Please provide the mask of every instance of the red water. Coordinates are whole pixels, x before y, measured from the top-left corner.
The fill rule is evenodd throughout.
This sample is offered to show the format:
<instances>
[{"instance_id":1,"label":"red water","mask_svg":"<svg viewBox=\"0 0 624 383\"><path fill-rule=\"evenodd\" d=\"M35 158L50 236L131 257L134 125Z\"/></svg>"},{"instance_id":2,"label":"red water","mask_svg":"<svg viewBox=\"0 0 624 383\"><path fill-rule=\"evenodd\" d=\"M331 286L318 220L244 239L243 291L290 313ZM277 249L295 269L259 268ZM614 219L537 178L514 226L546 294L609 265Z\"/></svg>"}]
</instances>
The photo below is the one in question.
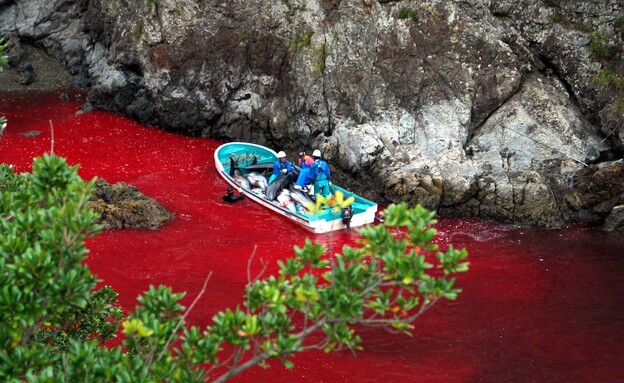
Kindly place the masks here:
<instances>
[{"instance_id":1,"label":"red water","mask_svg":"<svg viewBox=\"0 0 624 383\"><path fill-rule=\"evenodd\" d=\"M295 357L295 368L287 371L276 361L269 369L253 368L234 380L238 382L354 382L623 382L624 374L624 237L582 227L548 231L529 230L474 220L442 220L438 225L440 245L450 243L470 249L471 271L459 277L458 284L464 291L456 302L441 302L417 322L414 337L389 334L379 330L361 329L365 351L336 353L308 352ZM292 245L301 245L310 233L248 200L232 205L220 202L227 186L214 169L213 154L220 141L184 137L154 129L102 111L76 115L82 99L73 94L70 101L61 101L57 94L19 96L0 93L0 110L10 121L0 145L0 162L13 164L18 171L29 171L33 158L52 148L50 120L54 129L54 153L66 157L70 164L79 164L82 178L101 177L112 183L122 181L133 184L177 215L159 231L137 230L110 230L89 241L89 266L100 279L120 292L120 301L126 309L134 307L136 297L151 285L163 284L188 293L183 302L188 306L200 290L205 278L212 272L208 288L189 318L192 324L207 325L214 312L241 304L243 288L247 280L247 260L256 251L251 270L252 277L262 269L261 261L268 265L265 276L276 270L275 261L292 255ZM313 239L338 247L354 241L356 234L312 235ZM35 131L40 135L27 137L22 133Z\"/></svg>"}]
</instances>

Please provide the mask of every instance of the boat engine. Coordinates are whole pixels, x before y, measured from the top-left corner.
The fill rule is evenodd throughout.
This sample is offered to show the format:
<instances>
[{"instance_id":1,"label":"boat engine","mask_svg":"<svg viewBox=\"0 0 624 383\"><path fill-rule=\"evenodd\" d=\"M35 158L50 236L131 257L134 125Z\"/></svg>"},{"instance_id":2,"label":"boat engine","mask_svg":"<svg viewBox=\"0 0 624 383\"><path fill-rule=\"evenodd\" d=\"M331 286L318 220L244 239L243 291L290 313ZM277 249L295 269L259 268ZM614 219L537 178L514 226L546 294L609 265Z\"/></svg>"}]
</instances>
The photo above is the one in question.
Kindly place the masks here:
<instances>
[{"instance_id":1,"label":"boat engine","mask_svg":"<svg viewBox=\"0 0 624 383\"><path fill-rule=\"evenodd\" d=\"M350 222L353 216L353 210L351 206L342 209L341 214L342 223L346 226L348 232L350 229Z\"/></svg>"}]
</instances>

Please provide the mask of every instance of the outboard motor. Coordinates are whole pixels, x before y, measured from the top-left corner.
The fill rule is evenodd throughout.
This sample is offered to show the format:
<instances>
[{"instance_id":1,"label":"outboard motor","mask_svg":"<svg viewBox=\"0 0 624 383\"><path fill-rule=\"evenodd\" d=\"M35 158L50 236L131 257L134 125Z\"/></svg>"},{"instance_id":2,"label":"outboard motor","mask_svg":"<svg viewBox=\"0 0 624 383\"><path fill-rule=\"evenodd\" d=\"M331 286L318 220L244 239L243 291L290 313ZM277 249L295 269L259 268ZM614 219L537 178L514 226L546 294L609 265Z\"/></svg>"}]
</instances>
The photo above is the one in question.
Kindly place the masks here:
<instances>
[{"instance_id":1,"label":"outboard motor","mask_svg":"<svg viewBox=\"0 0 624 383\"><path fill-rule=\"evenodd\" d=\"M350 222L353 216L353 210L351 206L342 209L341 214L342 223L346 226L347 231L350 231Z\"/></svg>"}]
</instances>

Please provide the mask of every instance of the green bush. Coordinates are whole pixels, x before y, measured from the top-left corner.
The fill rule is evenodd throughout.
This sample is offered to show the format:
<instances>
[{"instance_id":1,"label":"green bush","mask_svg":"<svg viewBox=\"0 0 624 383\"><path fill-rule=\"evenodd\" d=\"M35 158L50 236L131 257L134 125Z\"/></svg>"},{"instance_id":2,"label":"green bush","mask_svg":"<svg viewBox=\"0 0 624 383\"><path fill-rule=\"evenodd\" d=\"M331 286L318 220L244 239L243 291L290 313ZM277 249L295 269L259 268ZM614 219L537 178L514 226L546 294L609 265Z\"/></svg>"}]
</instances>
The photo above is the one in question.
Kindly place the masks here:
<instances>
[{"instance_id":1,"label":"green bush","mask_svg":"<svg viewBox=\"0 0 624 383\"><path fill-rule=\"evenodd\" d=\"M152 287L138 299L139 304L123 322L124 347L106 348L101 343L114 336L122 319L115 292L108 287L95 291L95 278L84 261L87 253L83 240L98 233L95 214L88 210L87 202L95 181L84 182L62 158L45 155L34 160L32 173L16 174L6 164L0 167L0 381L7 382L202 382L210 380L222 382L249 368L274 357L291 368L290 356L311 347L327 350L360 349L361 341L355 330L360 326L375 326L409 334L416 319L441 299L455 299L458 293L453 275L468 270L467 250L455 250L452 246L442 253L432 241L435 236L433 213L419 206L410 209L406 204L391 205L384 211L385 223L359 229L360 239L355 247L345 246L340 254L328 254L325 246L306 240L304 247L294 247L294 257L279 263L279 275L249 282L242 307L217 313L212 319L213 324L203 330L185 324L186 316L197 300L187 309L178 304L184 293L173 293L169 287ZM226 373L212 377L214 367ZM319 333L314 344L308 337Z\"/></svg>"},{"instance_id":2,"label":"green bush","mask_svg":"<svg viewBox=\"0 0 624 383\"><path fill-rule=\"evenodd\" d=\"M290 48L296 50L296 51L300 51L310 46L314 32L310 31L306 31L301 34L298 34L291 39Z\"/></svg>"},{"instance_id":3,"label":"green bush","mask_svg":"<svg viewBox=\"0 0 624 383\"><path fill-rule=\"evenodd\" d=\"M6 50L6 46L4 42L4 38L0 38L0 73L3 73L4 69L3 65L8 63L8 55L7 57L4 53L5 48Z\"/></svg>"},{"instance_id":4,"label":"green bush","mask_svg":"<svg viewBox=\"0 0 624 383\"><path fill-rule=\"evenodd\" d=\"M115 335L122 317L120 309L113 304L117 295L109 286L95 291L96 280L84 262L87 251L83 240L96 234L100 228L94 224L96 217L87 207L87 200L94 182L84 182L77 174L77 169L69 167L64 160L53 156L45 156L34 160L32 174L14 174L13 169L6 165L0 165L0 321L0 376L2 381L20 381L32 374L46 376L64 363L64 357L70 350L73 342L87 342L93 345L101 344Z\"/></svg>"},{"instance_id":5,"label":"green bush","mask_svg":"<svg viewBox=\"0 0 624 383\"><path fill-rule=\"evenodd\" d=\"M415 12L409 8L403 7L399 10L399 19L410 19L414 17L415 17Z\"/></svg>"},{"instance_id":6,"label":"green bush","mask_svg":"<svg viewBox=\"0 0 624 383\"><path fill-rule=\"evenodd\" d=\"M619 90L624 86L624 78L620 76L608 69L600 69L597 74L594 78L594 82L599 85L604 86L612 86Z\"/></svg>"},{"instance_id":7,"label":"green bush","mask_svg":"<svg viewBox=\"0 0 624 383\"><path fill-rule=\"evenodd\" d=\"M611 112L614 117L620 119L624 118L624 99L620 99L616 101L616 102L612 104L611 108Z\"/></svg>"},{"instance_id":8,"label":"green bush","mask_svg":"<svg viewBox=\"0 0 624 383\"><path fill-rule=\"evenodd\" d=\"M609 45L609 38L597 32L590 34L591 42L590 40L589 49L592 54L598 58L609 58L611 55L611 51Z\"/></svg>"}]
</instances>

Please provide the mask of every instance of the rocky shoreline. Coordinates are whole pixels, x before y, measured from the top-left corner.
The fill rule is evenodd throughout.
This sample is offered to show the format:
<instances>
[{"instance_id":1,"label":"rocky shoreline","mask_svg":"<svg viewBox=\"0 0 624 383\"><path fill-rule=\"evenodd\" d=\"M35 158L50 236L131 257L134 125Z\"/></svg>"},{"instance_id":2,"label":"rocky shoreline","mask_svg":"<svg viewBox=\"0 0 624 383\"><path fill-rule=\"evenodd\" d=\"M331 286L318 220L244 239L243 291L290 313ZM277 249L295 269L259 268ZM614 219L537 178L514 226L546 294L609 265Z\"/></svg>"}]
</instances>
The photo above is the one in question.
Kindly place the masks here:
<instances>
[{"instance_id":1,"label":"rocky shoreline","mask_svg":"<svg viewBox=\"0 0 624 383\"><path fill-rule=\"evenodd\" d=\"M102 179L98 179L88 206L100 215L97 222L107 229L138 228L157 229L174 217L160 203L144 195L135 187L122 182L111 184ZM0 77L0 88L1 92L22 93L66 91L61 93L61 97L67 97L68 93L85 91L73 87L74 79L56 59L46 55L43 51L30 46L20 47L19 61L13 56L12 65L8 66ZM22 81L23 73L20 68L29 63L33 77L32 81L27 84Z\"/></svg>"},{"instance_id":2,"label":"rocky shoreline","mask_svg":"<svg viewBox=\"0 0 624 383\"><path fill-rule=\"evenodd\" d=\"M616 0L599 3L532 0L491 2L487 0L414 2L345 0L337 1L240 1L194 0L127 3L116 0L84 4L61 0L45 3L35 0L0 4L0 33L12 34L19 44L36 46L58 60L73 77L72 84L87 91L89 105L124 115L148 125L188 135L255 142L294 153L300 149L321 149L340 182L381 203L401 202L419 203L446 216L471 216L508 223L548 228L579 222L624 231L621 161L624 157L624 112L618 108L624 98L620 84L624 76L624 5ZM33 64L38 79L44 71ZM67 83L61 78L50 85Z\"/></svg>"}]
</instances>

